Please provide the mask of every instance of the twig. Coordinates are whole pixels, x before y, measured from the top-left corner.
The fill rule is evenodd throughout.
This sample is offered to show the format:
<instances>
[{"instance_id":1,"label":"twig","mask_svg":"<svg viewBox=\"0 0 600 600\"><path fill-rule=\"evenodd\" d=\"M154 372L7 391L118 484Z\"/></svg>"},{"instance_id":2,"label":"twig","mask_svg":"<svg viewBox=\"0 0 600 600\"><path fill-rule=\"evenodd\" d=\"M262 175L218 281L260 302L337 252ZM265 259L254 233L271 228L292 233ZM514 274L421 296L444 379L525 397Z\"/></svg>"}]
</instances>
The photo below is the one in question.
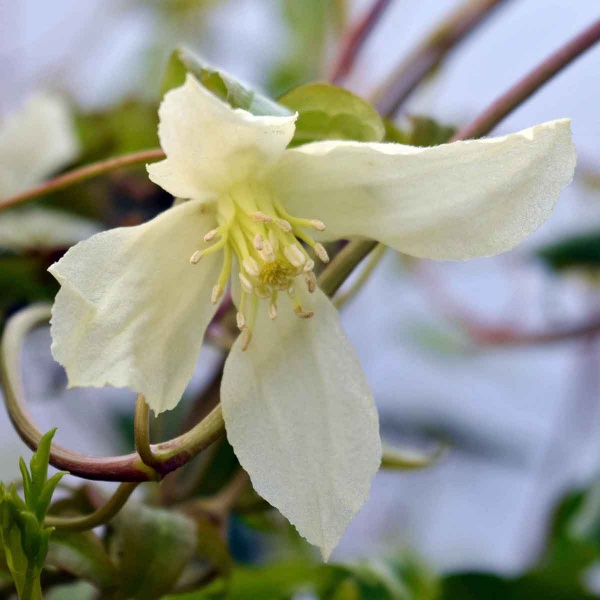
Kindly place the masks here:
<instances>
[{"instance_id":1,"label":"twig","mask_svg":"<svg viewBox=\"0 0 600 600\"><path fill-rule=\"evenodd\" d=\"M159 160L165 157L164 152L159 149L150 149L97 162L73 170L0 202L0 211L10 208L30 200L61 190L70 186L124 167Z\"/></svg>"},{"instance_id":2,"label":"twig","mask_svg":"<svg viewBox=\"0 0 600 600\"><path fill-rule=\"evenodd\" d=\"M189 431L171 440L150 447L158 462L155 470L145 465L137 453L114 457L93 457L74 452L52 443L50 455L50 464L58 469L67 471L84 479L127 482L136 482L156 480L185 464L224 433L224 424L220 404L199 423ZM20 356L24 338L30 330L50 317L50 306L37 304L28 307L16 314L8 321L2 338L0 354L0 374L3 386L5 403L13 425L23 441L32 449L36 449L42 436L41 431L33 422L27 408L20 378Z\"/></svg>"},{"instance_id":3,"label":"twig","mask_svg":"<svg viewBox=\"0 0 600 600\"><path fill-rule=\"evenodd\" d=\"M491 14L493 9L506 0L468 0L448 17L428 36L426 40L416 47L388 78L375 95L374 102L380 113L388 117L393 116L401 105L406 99L424 79L434 72L451 51Z\"/></svg>"},{"instance_id":4,"label":"twig","mask_svg":"<svg viewBox=\"0 0 600 600\"><path fill-rule=\"evenodd\" d=\"M368 12L349 29L342 41L339 53L335 60L329 79L334 83L338 83L349 73L353 66L356 58L367 38L391 2L391 0L375 0Z\"/></svg>"},{"instance_id":5,"label":"twig","mask_svg":"<svg viewBox=\"0 0 600 600\"><path fill-rule=\"evenodd\" d=\"M600 40L600 19L593 24L551 55L492 104L472 122L456 134L452 141L460 139L475 138L486 134L498 123L543 86L549 80L596 43Z\"/></svg>"},{"instance_id":6,"label":"twig","mask_svg":"<svg viewBox=\"0 0 600 600\"><path fill-rule=\"evenodd\" d=\"M143 463L155 470L159 470L160 465L160 461L154 453L150 444L150 412L149 407L143 395L139 393L137 396L134 417L134 433L135 447Z\"/></svg>"},{"instance_id":7,"label":"twig","mask_svg":"<svg viewBox=\"0 0 600 600\"><path fill-rule=\"evenodd\" d=\"M494 102L471 123L457 133L450 141L457 141L487 134L508 114L536 91L540 87L600 39L600 20L599 20L545 60L518 83ZM344 281L356 267L375 247L378 242L372 241L356 240L347 244L331 262L321 275L318 281L321 287L330 297L336 292Z\"/></svg>"},{"instance_id":8,"label":"twig","mask_svg":"<svg viewBox=\"0 0 600 600\"><path fill-rule=\"evenodd\" d=\"M47 516L44 521L45 525L64 531L79 532L93 529L108 522L120 512L139 483L121 483L115 492L106 503L97 510L90 514L76 517L67 517Z\"/></svg>"}]
</instances>

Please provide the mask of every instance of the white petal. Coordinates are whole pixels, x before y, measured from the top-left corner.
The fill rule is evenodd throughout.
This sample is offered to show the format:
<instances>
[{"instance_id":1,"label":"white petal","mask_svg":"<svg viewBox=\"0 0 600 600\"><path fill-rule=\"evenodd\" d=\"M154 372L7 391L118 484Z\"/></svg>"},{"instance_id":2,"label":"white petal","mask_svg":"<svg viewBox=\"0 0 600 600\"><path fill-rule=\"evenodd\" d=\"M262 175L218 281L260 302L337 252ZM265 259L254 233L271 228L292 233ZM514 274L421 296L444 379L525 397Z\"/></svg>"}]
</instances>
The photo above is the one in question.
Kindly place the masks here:
<instances>
[{"instance_id":1,"label":"white petal","mask_svg":"<svg viewBox=\"0 0 600 600\"><path fill-rule=\"evenodd\" d=\"M38 94L31 97L18 112L8 115L0 126L0 199L16 194L41 181L73 160L77 155L79 147L68 105L62 98L48 94Z\"/></svg>"},{"instance_id":2,"label":"white petal","mask_svg":"<svg viewBox=\"0 0 600 600\"><path fill-rule=\"evenodd\" d=\"M242 352L240 338L234 346L225 365L221 396L228 438L241 464L248 473L257 492L281 511L309 542L320 547L325 560L337 544L349 523L369 496L370 483L380 464L381 452L377 415L369 389L354 351L341 327L336 309L322 292L318 290L302 306L315 312L313 319L299 319L293 312L288 298L281 299L278 318L270 322L265 303L261 303L253 337L247 351Z\"/></svg>"},{"instance_id":3,"label":"white petal","mask_svg":"<svg viewBox=\"0 0 600 600\"><path fill-rule=\"evenodd\" d=\"M362 236L377 240L407 254L436 259L464 259L495 254L512 248L539 227L549 216L562 189L572 180L576 157L570 134L570 121L565 119L547 123L503 137L451 143L431 148L417 148L393 144L365 144L350 142L320 142L287 151L273 176L276 193L291 213L322 220L327 226L326 238Z\"/></svg>"},{"instance_id":4,"label":"white petal","mask_svg":"<svg viewBox=\"0 0 600 600\"><path fill-rule=\"evenodd\" d=\"M7 248L19 251L35 248L46 248L51 249L67 247L72 245L97 233L101 229L96 222L61 211L38 207L19 208L3 212L0 221L0 247Z\"/></svg>"},{"instance_id":5,"label":"white petal","mask_svg":"<svg viewBox=\"0 0 600 600\"><path fill-rule=\"evenodd\" d=\"M233 182L258 171L279 158L294 134L296 117L255 116L246 111L232 108L205 89L192 75L188 75L184 85L167 93L159 109L160 124L159 133L161 145L167 156L166 160L148 167L150 179L175 196L196 198L197 192L218 191L229 186Z\"/></svg>"},{"instance_id":6,"label":"white petal","mask_svg":"<svg viewBox=\"0 0 600 600\"><path fill-rule=\"evenodd\" d=\"M61 285L53 307L51 327L53 357L66 368L70 386L106 386L127 387L144 394L150 407L157 413L172 408L178 403L193 372L205 330L216 309L210 302L211 290L220 271L222 256L218 253L204 257L197 265L191 265L189 259L193 252L205 244L201 242L203 234L214 226L214 218L203 213L201 202L188 202L168 210L149 222L139 226L116 229L101 233L71 248L62 259L49 269Z\"/></svg>"}]
</instances>

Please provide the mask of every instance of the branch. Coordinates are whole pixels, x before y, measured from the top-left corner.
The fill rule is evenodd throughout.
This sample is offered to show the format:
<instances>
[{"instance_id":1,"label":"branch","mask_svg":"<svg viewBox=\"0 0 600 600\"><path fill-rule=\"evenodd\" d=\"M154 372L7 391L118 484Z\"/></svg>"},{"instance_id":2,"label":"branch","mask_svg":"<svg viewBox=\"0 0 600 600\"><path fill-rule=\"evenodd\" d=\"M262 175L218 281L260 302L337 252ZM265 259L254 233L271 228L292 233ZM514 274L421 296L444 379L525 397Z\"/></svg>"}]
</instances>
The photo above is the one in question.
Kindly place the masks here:
<instances>
[{"instance_id":1,"label":"branch","mask_svg":"<svg viewBox=\"0 0 600 600\"><path fill-rule=\"evenodd\" d=\"M331 74L329 78L332 83L337 83L349 73L353 66L357 56L369 35L392 0L375 0L370 9L359 21L350 28L342 41L340 51L334 62Z\"/></svg>"},{"instance_id":2,"label":"branch","mask_svg":"<svg viewBox=\"0 0 600 600\"><path fill-rule=\"evenodd\" d=\"M36 198L61 190L70 186L124 167L159 160L165 157L164 152L159 149L150 149L97 162L73 170L9 198L0 202L0 211L7 209Z\"/></svg>"},{"instance_id":3,"label":"branch","mask_svg":"<svg viewBox=\"0 0 600 600\"><path fill-rule=\"evenodd\" d=\"M416 47L388 78L375 95L374 102L380 113L387 117L392 117L397 111L400 106L419 84L437 69L450 52L485 20L500 3L507 0L467 0L429 35L426 40Z\"/></svg>"},{"instance_id":4,"label":"branch","mask_svg":"<svg viewBox=\"0 0 600 600\"><path fill-rule=\"evenodd\" d=\"M536 92L547 82L564 68L600 40L600 19L593 24L551 55L492 104L476 119L456 134L453 140L481 137L490 131L495 125Z\"/></svg>"},{"instance_id":5,"label":"branch","mask_svg":"<svg viewBox=\"0 0 600 600\"><path fill-rule=\"evenodd\" d=\"M150 447L152 453L158 461L156 470L148 467L137 453L114 457L94 457L74 452L53 443L50 454L50 464L60 470L64 470L84 479L108 481L133 482L156 480L185 464L224 433L224 424L220 404L199 423L189 431L172 440ZM21 439L33 450L37 449L42 433L34 423L27 408L20 378L20 355L24 339L28 332L37 325L48 320L51 313L50 306L37 304L24 309L9 319L3 333L0 352L0 376L3 386L6 406L11 420Z\"/></svg>"},{"instance_id":6,"label":"branch","mask_svg":"<svg viewBox=\"0 0 600 600\"><path fill-rule=\"evenodd\" d=\"M90 530L107 523L120 512L139 483L121 483L115 492L106 503L97 510L90 514L76 517L67 517L47 516L44 521L45 526L52 527L64 531L78 532Z\"/></svg>"}]
</instances>

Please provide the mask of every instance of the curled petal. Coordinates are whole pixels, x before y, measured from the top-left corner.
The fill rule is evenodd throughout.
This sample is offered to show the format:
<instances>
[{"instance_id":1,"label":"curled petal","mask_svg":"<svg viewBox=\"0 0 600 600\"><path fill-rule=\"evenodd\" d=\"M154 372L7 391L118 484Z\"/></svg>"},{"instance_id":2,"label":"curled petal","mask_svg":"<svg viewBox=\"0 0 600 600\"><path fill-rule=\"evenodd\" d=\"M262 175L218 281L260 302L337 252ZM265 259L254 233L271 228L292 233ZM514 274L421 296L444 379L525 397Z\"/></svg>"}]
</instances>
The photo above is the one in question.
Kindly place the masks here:
<instances>
[{"instance_id":1,"label":"curled petal","mask_svg":"<svg viewBox=\"0 0 600 600\"><path fill-rule=\"evenodd\" d=\"M342 330L336 310L324 294L319 290L303 299L303 309L315 312L312 319L298 319L288 298L281 299L277 319L270 320L266 308L260 307L251 342L247 350L242 352L242 339L237 339L225 366L221 397L228 438L241 464L249 474L256 490L269 502L280 510L309 542L320 547L325 560L339 541L350 521L368 498L371 480L380 465L381 453L377 414L367 383L352 347Z\"/></svg>"},{"instance_id":2,"label":"curled petal","mask_svg":"<svg viewBox=\"0 0 600 600\"><path fill-rule=\"evenodd\" d=\"M364 144L352 142L318 142L287 151L273 176L275 191L292 214L308 214L325 222L328 228L322 239L362 236L377 240L407 254L424 258L461 260L500 253L513 247L537 229L549 217L561 190L572 180L576 159L571 137L569 120L564 119L539 125L515 134L494 138L450 143L430 148L419 148L393 144Z\"/></svg>"},{"instance_id":3,"label":"curled petal","mask_svg":"<svg viewBox=\"0 0 600 600\"><path fill-rule=\"evenodd\" d=\"M149 405L157 413L173 408L178 403L193 372L205 330L216 309L210 302L211 289L219 273L222 260L218 253L206 256L198 265L192 266L189 259L201 242L203 233L215 226L213 217L203 213L201 202L187 202L166 211L151 221L140 226L115 229L98 234L72 248L49 269L62 286L53 305L51 327L53 357L66 368L70 386L106 386L127 387L144 394Z\"/></svg>"},{"instance_id":4,"label":"curled petal","mask_svg":"<svg viewBox=\"0 0 600 600\"><path fill-rule=\"evenodd\" d=\"M150 179L175 196L187 198L196 198L208 191L220 191L235 181L246 177L279 158L294 134L296 116L282 117L256 116L242 109L233 109L203 87L192 75L188 75L184 85L167 93L159 109L159 134L161 145L167 156L166 160L147 166Z\"/></svg>"}]
</instances>

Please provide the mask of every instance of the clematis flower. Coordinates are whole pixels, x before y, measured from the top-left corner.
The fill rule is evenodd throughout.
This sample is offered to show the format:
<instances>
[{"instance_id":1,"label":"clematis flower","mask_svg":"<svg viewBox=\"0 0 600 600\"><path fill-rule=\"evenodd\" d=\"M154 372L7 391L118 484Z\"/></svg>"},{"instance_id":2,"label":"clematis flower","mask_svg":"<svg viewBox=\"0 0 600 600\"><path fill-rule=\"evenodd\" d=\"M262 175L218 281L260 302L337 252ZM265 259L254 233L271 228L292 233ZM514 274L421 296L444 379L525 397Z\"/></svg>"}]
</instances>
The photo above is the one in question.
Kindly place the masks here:
<instances>
[{"instance_id":1,"label":"clematis flower","mask_svg":"<svg viewBox=\"0 0 600 600\"><path fill-rule=\"evenodd\" d=\"M367 382L330 299L316 287L314 260L328 261L322 241L357 236L372 238L412 256L440 259L464 259L495 254L512 248L547 220L562 188L571 181L575 160L568 119L547 123L504 137L418 148L395 144L325 141L286 150L293 136L296 116L256 116L221 102L189 75L183 87L168 92L160 108L160 139L167 159L148 166L149 178L176 197L187 199L146 224L101 233L75 246L50 269L61 285L52 315L53 356L66 367L71 386L125 386L143 394L156 414L176 406L193 372L204 333L230 280L241 334L231 350L224 369L221 398L228 438L258 493L279 509L326 559L369 494L370 481L379 467L381 454L377 415Z\"/></svg>"},{"instance_id":2,"label":"clematis flower","mask_svg":"<svg viewBox=\"0 0 600 600\"><path fill-rule=\"evenodd\" d=\"M6 116L0 124L0 200L23 191L40 182L75 159L80 149L68 105L61 97L46 93L34 94L18 111ZM71 245L96 233L99 229L94 222L60 211L37 207L11 209L0 214L0 249L19 251L34 248L53 248Z\"/></svg>"}]
</instances>

